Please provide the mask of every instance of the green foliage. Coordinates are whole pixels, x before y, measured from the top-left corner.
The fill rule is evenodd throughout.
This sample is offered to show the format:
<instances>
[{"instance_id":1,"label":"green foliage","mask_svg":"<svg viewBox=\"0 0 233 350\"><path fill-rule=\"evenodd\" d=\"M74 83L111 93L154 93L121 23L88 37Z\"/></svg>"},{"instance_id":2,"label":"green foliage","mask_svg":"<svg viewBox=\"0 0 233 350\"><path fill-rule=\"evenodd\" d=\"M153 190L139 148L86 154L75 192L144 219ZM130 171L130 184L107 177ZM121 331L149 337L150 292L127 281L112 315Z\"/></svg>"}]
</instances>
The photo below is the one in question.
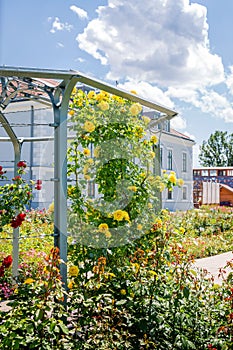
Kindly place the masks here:
<instances>
[{"instance_id":1,"label":"green foliage","mask_svg":"<svg viewBox=\"0 0 233 350\"><path fill-rule=\"evenodd\" d=\"M226 132L220 131L216 131L211 135L207 141L203 141L202 145L200 147L200 151L199 158L201 166L213 167L220 166L224 167L227 166L233 166L233 134L229 134Z\"/></svg>"},{"instance_id":2,"label":"green foliage","mask_svg":"<svg viewBox=\"0 0 233 350\"><path fill-rule=\"evenodd\" d=\"M74 183L68 186L68 197L70 202L69 221L69 230L73 236L85 244L99 247L126 244L131 240L137 238L145 231L149 229L155 217L155 208L158 203L158 192L166 187L172 190L175 185L179 185L176 178L175 174L166 174L162 177L153 175L153 168L155 164L157 138L155 134L151 136L147 127L151 119L142 115L142 106L138 104L102 91L98 93L91 91L87 94L80 90L75 89L72 96L70 128L75 135L74 141L71 142L68 152L68 173ZM94 186L96 192L92 197L88 194L89 188Z\"/></svg>"},{"instance_id":3,"label":"green foliage","mask_svg":"<svg viewBox=\"0 0 233 350\"><path fill-rule=\"evenodd\" d=\"M11 296L12 302L12 311L0 312L0 349L112 349L162 349L183 350L232 349L232 320L233 316L232 303L233 299L232 284L233 270L228 277L223 273L223 285L216 285L205 271L197 271L193 266L192 247L196 249L196 244L187 246L185 239L207 235L210 239L212 234L207 232L212 226L216 233L215 240L216 246L218 242L217 236L232 229L232 209L204 207L200 210L195 210L184 213L170 213L164 210L157 216L151 229L147 233L123 246L108 248L93 248L79 244L69 244L68 265L68 282L67 309L64 308L62 300L66 294L62 286L58 269L59 259L57 250L51 252L45 260L36 240L31 240L32 248L29 254L21 254L21 268L18 287ZM33 213L30 217L31 235L44 222L44 228L52 229L44 213L38 214ZM21 228L28 230L28 224L26 219ZM233 264L229 261L228 267L231 271ZM25 239L22 243L22 251L26 241ZM41 256L36 253L38 249Z\"/></svg>"},{"instance_id":4,"label":"green foliage","mask_svg":"<svg viewBox=\"0 0 233 350\"><path fill-rule=\"evenodd\" d=\"M62 304L64 297L64 292L58 268L59 264L58 250L54 248L46 259L46 263L44 269L43 274L37 274L37 279L28 278L14 290L14 300L11 304L12 308L7 314L1 313L0 334L0 349L8 350L17 349L73 349L73 345L69 343L70 332L65 323L67 316L66 310Z\"/></svg>"}]
</instances>

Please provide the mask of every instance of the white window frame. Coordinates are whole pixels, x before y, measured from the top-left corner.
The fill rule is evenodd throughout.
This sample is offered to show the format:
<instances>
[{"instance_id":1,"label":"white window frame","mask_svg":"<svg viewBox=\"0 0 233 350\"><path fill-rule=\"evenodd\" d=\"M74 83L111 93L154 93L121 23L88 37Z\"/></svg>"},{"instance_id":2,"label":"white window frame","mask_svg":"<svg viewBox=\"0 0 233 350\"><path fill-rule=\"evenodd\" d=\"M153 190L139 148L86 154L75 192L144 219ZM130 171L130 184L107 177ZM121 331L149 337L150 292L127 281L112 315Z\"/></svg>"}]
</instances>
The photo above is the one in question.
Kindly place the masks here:
<instances>
[{"instance_id":1,"label":"white window frame","mask_svg":"<svg viewBox=\"0 0 233 350\"><path fill-rule=\"evenodd\" d=\"M172 149L168 149L167 154L167 170L173 170L173 151ZM171 152L171 158L169 155Z\"/></svg>"},{"instance_id":2,"label":"white window frame","mask_svg":"<svg viewBox=\"0 0 233 350\"><path fill-rule=\"evenodd\" d=\"M187 152L182 152L182 172L187 173L187 161L188 157L187 156Z\"/></svg>"},{"instance_id":3,"label":"white window frame","mask_svg":"<svg viewBox=\"0 0 233 350\"><path fill-rule=\"evenodd\" d=\"M188 199L188 187L186 186L182 186L182 199L183 201L187 201ZM186 198L184 198L184 193L185 195Z\"/></svg>"}]
</instances>

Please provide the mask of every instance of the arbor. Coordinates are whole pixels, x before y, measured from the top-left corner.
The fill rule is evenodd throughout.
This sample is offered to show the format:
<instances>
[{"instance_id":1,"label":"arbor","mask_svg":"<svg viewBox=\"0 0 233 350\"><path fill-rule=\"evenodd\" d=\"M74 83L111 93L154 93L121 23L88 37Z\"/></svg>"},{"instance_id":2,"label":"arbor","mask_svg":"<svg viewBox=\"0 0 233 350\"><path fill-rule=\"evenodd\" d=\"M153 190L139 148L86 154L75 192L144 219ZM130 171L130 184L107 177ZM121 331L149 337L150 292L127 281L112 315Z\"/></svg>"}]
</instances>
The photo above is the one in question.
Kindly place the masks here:
<instances>
[{"instance_id":1,"label":"arbor","mask_svg":"<svg viewBox=\"0 0 233 350\"><path fill-rule=\"evenodd\" d=\"M222 167L227 166L233 166L233 134L229 134L225 131L226 132L220 131L216 131L212 134L211 134L208 140L203 142L200 148L199 160L201 165L204 166L214 167L218 166Z\"/></svg>"}]
</instances>

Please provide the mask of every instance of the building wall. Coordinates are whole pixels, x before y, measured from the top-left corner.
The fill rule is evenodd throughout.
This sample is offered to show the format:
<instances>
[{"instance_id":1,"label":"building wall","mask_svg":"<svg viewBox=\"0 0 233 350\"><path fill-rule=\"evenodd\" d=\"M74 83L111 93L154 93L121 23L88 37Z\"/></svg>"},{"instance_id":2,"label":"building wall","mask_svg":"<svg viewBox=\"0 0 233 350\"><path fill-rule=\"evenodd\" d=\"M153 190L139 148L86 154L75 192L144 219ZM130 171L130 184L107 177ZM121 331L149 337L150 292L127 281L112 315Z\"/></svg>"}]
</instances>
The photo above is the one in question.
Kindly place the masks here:
<instances>
[{"instance_id":1,"label":"building wall","mask_svg":"<svg viewBox=\"0 0 233 350\"><path fill-rule=\"evenodd\" d=\"M220 188L220 203L226 203L224 204L228 203L227 204L229 203L232 207L233 205L233 192L231 192L225 188L221 187L223 188Z\"/></svg>"},{"instance_id":2,"label":"building wall","mask_svg":"<svg viewBox=\"0 0 233 350\"><path fill-rule=\"evenodd\" d=\"M193 208L192 183L192 147L194 142L186 138L179 137L169 133L170 127L168 123L169 130L161 132L160 145L162 154L161 161L161 169L167 170L168 174L172 170L176 172L178 178L182 178L184 182L183 188L175 188L172 194L172 198L168 200L168 195L167 191L162 194L162 207L172 211L179 210L187 210ZM47 208L53 200L53 192L54 188L52 179L53 177L53 162L54 150L52 141L39 141L31 143L24 143L22 147L22 155L21 159L26 161L28 165L26 178L34 180L38 179L42 180L42 191L33 191L34 197L32 204L32 208ZM28 137L53 136L54 129L48 125L53 122L53 115L52 110L31 108L24 112L21 104L21 111L7 113L6 115L10 123L17 124L14 128L15 133L20 137L24 136ZM5 168L7 168L9 177L13 177L14 152L11 143L0 142L0 164ZM169 152L172 153L172 165L169 170L168 158ZM186 169L183 169L183 165L182 161L184 154L186 158ZM0 136L7 136L3 128L0 128ZM156 135L159 136L159 130L157 130ZM159 171L159 167L156 163L157 171Z\"/></svg>"},{"instance_id":3,"label":"building wall","mask_svg":"<svg viewBox=\"0 0 233 350\"><path fill-rule=\"evenodd\" d=\"M161 140L160 145L162 154L161 165L161 169L165 169L169 174L171 170L176 172L178 178L182 178L184 181L184 186L180 188L176 187L172 193L172 197L173 198L169 199L168 191L164 191L162 195L162 200L163 208L169 209L170 211L181 210L188 210L193 208L193 171L192 173L193 165L193 152L192 148L195 143L191 140L180 137L167 133L163 132L161 136ZM169 167L169 152L172 153L172 165L173 166ZM186 167L185 165L184 156L186 159Z\"/></svg>"}]
</instances>

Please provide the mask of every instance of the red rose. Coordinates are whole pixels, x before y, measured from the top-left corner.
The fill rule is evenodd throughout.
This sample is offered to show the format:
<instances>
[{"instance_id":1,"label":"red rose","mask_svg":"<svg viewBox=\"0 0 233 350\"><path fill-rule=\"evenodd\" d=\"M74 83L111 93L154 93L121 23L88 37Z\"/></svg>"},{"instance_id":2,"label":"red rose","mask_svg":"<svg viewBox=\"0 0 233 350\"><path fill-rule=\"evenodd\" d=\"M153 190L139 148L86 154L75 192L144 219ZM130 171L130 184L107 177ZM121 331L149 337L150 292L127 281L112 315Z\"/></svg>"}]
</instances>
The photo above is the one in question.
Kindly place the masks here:
<instances>
[{"instance_id":1,"label":"red rose","mask_svg":"<svg viewBox=\"0 0 233 350\"><path fill-rule=\"evenodd\" d=\"M1 172L3 168L1 167L3 166L0 166L0 170Z\"/></svg>"},{"instance_id":2,"label":"red rose","mask_svg":"<svg viewBox=\"0 0 233 350\"><path fill-rule=\"evenodd\" d=\"M26 214L25 213L21 213L17 215L17 219L21 220L19 221L24 221L24 220L26 216Z\"/></svg>"},{"instance_id":3,"label":"red rose","mask_svg":"<svg viewBox=\"0 0 233 350\"><path fill-rule=\"evenodd\" d=\"M21 176L16 176L11 180L16 181L21 179Z\"/></svg>"},{"instance_id":4,"label":"red rose","mask_svg":"<svg viewBox=\"0 0 233 350\"><path fill-rule=\"evenodd\" d=\"M2 264L0 267L0 277L3 277L4 275L4 267Z\"/></svg>"},{"instance_id":5,"label":"red rose","mask_svg":"<svg viewBox=\"0 0 233 350\"><path fill-rule=\"evenodd\" d=\"M11 226L12 228L16 228L20 226L22 222L22 221L16 218L13 218L11 222Z\"/></svg>"},{"instance_id":6,"label":"red rose","mask_svg":"<svg viewBox=\"0 0 233 350\"><path fill-rule=\"evenodd\" d=\"M12 257L10 256L12 255L9 255L3 259L2 266L5 268L9 268L11 265L13 261Z\"/></svg>"},{"instance_id":7,"label":"red rose","mask_svg":"<svg viewBox=\"0 0 233 350\"><path fill-rule=\"evenodd\" d=\"M38 185L34 188L37 190L41 190L42 188L42 186L40 185Z\"/></svg>"},{"instance_id":8,"label":"red rose","mask_svg":"<svg viewBox=\"0 0 233 350\"><path fill-rule=\"evenodd\" d=\"M26 163L23 161L19 161L17 164L18 167L21 167L26 168Z\"/></svg>"}]
</instances>

